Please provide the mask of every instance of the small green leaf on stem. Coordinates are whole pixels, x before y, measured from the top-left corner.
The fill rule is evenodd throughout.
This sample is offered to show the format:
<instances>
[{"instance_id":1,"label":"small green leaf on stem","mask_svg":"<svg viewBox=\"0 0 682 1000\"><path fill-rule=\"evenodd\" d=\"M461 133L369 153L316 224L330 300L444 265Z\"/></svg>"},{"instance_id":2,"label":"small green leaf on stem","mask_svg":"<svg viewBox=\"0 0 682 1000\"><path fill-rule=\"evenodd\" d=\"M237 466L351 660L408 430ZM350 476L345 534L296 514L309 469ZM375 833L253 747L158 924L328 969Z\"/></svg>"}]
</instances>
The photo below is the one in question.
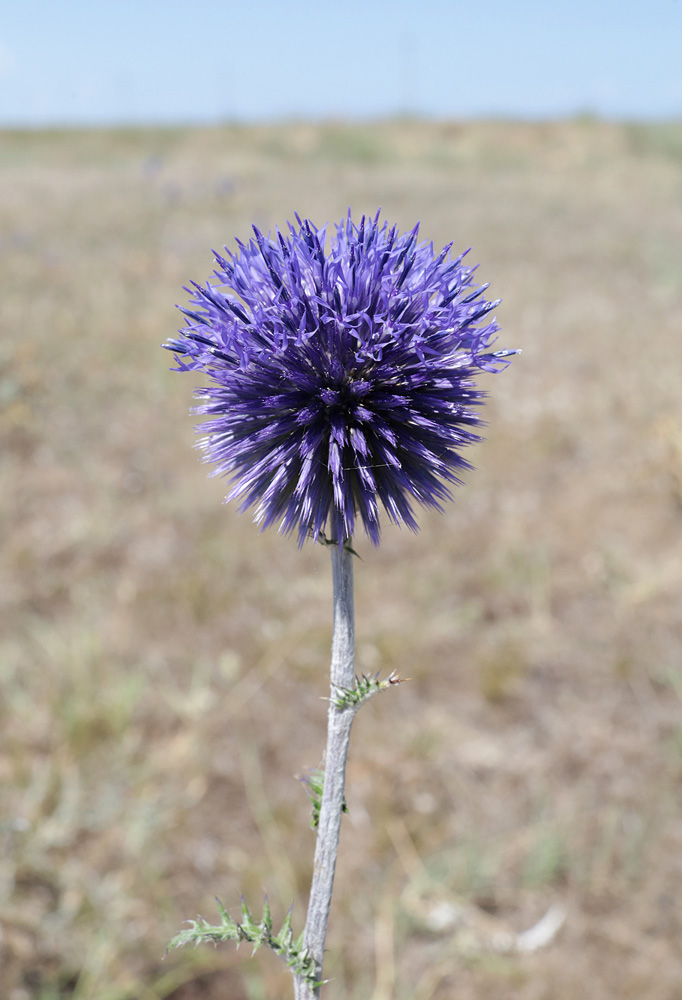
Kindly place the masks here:
<instances>
[{"instance_id":1,"label":"small green leaf on stem","mask_svg":"<svg viewBox=\"0 0 682 1000\"><path fill-rule=\"evenodd\" d=\"M303 948L303 932L294 942L291 923L293 914L290 908L278 934L273 937L271 911L266 895L261 922L255 921L243 897L241 902L242 914L242 923L232 919L221 902L215 897L221 922L216 925L212 925L202 917L189 921L189 927L174 937L169 944L168 951L190 944L211 943L215 945L222 942L232 940L238 942L247 941L253 945L254 952L262 945L266 945L283 959L295 975L303 977L315 988L317 981L316 965L308 950Z\"/></svg>"},{"instance_id":2,"label":"small green leaf on stem","mask_svg":"<svg viewBox=\"0 0 682 1000\"><path fill-rule=\"evenodd\" d=\"M379 675L369 676L365 674L356 675L352 686L345 688L334 686L331 700L337 709L342 710L350 708L357 709L360 705L379 692L406 681L411 678L401 678L394 670L384 680L379 680Z\"/></svg>"},{"instance_id":3,"label":"small green leaf on stem","mask_svg":"<svg viewBox=\"0 0 682 1000\"><path fill-rule=\"evenodd\" d=\"M311 802L312 810L310 825L311 829L317 830L319 825L319 821L322 798L324 787L324 770L318 769L314 769L309 771L307 775L300 779L306 788L307 793ZM344 798L341 810L345 813L350 813Z\"/></svg>"}]
</instances>

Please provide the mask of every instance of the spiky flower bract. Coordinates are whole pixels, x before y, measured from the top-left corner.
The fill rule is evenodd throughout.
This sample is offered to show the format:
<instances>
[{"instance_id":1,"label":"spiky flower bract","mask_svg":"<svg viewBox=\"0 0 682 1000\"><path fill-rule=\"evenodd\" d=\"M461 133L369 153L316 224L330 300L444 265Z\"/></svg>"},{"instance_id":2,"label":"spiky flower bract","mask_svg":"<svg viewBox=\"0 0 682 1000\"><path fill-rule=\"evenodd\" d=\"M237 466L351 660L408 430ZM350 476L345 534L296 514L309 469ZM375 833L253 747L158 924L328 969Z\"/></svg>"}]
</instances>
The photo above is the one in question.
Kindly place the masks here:
<instances>
[{"instance_id":1,"label":"spiky flower bract","mask_svg":"<svg viewBox=\"0 0 682 1000\"><path fill-rule=\"evenodd\" d=\"M380 503L391 521L417 529L412 502L440 509L467 463L460 450L477 440L478 410L485 394L474 383L479 370L499 371L509 353L490 351L497 325L488 316L498 303L483 298L488 285L474 285L474 268L463 264L464 254L451 259L451 243L436 255L432 244L418 242L418 226L404 235L375 218L354 223L349 212L327 244L326 230L298 217L286 235L265 236L254 226L255 239L224 256L214 253L219 268L204 286L191 282L192 308L183 310L189 324L164 346L174 352L179 371L201 370L211 382L196 391L202 403L192 411L208 418L199 428L207 434L201 443L206 460L217 465L212 474L231 475L234 486L226 499L241 498L241 510L255 506L255 520L264 528L276 523L286 534L297 529L299 542L328 533L340 544L354 535L358 518L375 545L380 538Z\"/></svg>"}]
</instances>

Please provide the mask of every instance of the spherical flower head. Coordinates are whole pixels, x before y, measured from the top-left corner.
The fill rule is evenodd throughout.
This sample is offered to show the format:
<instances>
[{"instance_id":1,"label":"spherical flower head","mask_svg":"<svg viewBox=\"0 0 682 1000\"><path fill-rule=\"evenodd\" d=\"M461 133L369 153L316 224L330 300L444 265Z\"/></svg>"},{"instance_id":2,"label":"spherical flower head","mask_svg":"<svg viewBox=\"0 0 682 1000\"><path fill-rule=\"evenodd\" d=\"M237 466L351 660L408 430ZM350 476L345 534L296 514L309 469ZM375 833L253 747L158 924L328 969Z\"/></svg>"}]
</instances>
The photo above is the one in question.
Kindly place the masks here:
<instances>
[{"instance_id":1,"label":"spherical flower head","mask_svg":"<svg viewBox=\"0 0 682 1000\"><path fill-rule=\"evenodd\" d=\"M474 268L463 264L464 254L451 259L451 243L436 255L431 244L418 241L418 226L402 236L377 217L354 223L349 212L327 244L326 230L298 217L286 235L265 236L254 226L255 239L224 256L214 253L219 268L204 286L191 282L192 308L182 310L189 321L178 337L163 345L175 353L178 371L201 371L210 382L195 392L201 403L192 411L208 418L200 426L205 460L216 464L212 474L232 476L233 486L226 499L241 498L241 510L254 506L256 522L264 528L276 524L285 534L297 530L299 543L329 535L341 545L354 535L359 520L375 545L380 539L380 505L391 522L417 529L412 502L439 509L467 464L460 451L475 440L483 394L474 384L478 370L499 371L513 352L489 350L498 326L488 317L499 301L485 301L486 285L474 285Z\"/></svg>"}]
</instances>

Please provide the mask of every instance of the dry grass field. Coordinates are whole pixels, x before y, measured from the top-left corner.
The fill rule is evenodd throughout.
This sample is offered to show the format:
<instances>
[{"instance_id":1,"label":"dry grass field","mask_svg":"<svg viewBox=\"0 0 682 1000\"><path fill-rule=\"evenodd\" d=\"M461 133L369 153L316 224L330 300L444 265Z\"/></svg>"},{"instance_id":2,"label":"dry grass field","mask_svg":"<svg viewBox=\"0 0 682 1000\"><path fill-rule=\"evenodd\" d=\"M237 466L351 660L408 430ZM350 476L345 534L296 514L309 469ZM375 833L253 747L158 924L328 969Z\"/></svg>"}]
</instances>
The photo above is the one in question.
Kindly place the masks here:
<instances>
[{"instance_id":1,"label":"dry grass field","mask_svg":"<svg viewBox=\"0 0 682 1000\"><path fill-rule=\"evenodd\" d=\"M266 888L277 920L293 901L295 924L302 926L313 848L306 796L295 776L321 763L331 625L329 552L257 529L222 500L226 484L208 478L193 449L192 376L172 374L160 342L177 330L183 283L209 277L212 248L286 222L296 210L320 223L378 208L404 230L421 219L423 237L471 251L500 306L500 345L524 349L506 373L483 378L490 390L487 440L468 455L477 467L444 515L422 514L419 535L387 527L380 550L357 539L358 667L412 678L364 707L355 725L340 862L328 942L329 1000L681 1000L682 983L682 125L612 125L586 119L553 124L393 122L357 127L344 124L0 134L0 519L0 994L4 1000L268 1000L290 996L290 975L274 956L230 947L163 954L167 942L189 916L215 917L214 895L238 911L240 891L258 909ZM495 930L526 930L554 904L565 908L565 924L549 946L531 954L504 953ZM462 901L477 915L464 930L449 919Z\"/></svg>"}]
</instances>

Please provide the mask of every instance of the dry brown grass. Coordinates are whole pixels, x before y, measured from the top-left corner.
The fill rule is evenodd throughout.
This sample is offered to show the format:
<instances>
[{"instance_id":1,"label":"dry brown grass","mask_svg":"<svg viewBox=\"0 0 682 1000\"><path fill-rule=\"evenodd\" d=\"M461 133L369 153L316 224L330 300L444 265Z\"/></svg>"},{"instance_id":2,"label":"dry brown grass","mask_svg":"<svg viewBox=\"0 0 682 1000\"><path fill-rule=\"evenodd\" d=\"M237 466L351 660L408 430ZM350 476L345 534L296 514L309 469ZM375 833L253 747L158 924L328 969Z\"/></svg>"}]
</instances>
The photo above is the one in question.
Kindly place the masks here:
<instances>
[{"instance_id":1,"label":"dry brown grass","mask_svg":"<svg viewBox=\"0 0 682 1000\"><path fill-rule=\"evenodd\" d=\"M256 906L266 885L276 915L293 901L301 924L313 846L304 794L293 777L321 757L330 626L328 553L257 531L222 501L223 484L208 480L192 449L191 378L169 374L159 343L176 328L180 285L210 273L210 248L285 221L296 210L321 222L379 206L404 229L418 219L436 244L472 245L483 275L503 297L501 343L525 350L509 371L490 381L489 439L471 456L478 468L444 517L425 515L419 537L388 529L379 552L362 542L357 574L359 668L408 674L414 680L366 706L355 726L338 884L328 945L329 1000L574 1000L678 1000L682 993L682 411L682 127L623 127L578 120L548 125L399 123L198 130L13 134L0 135L1 415L0 509L3 522L0 742L0 949L3 997L86 1000L262 1000L289 995L288 975L272 957L208 949L162 959L165 943L189 915L214 916L213 893L234 908L242 890ZM526 957L463 952L453 937L429 931L421 916L435 883L446 898L465 897L520 930L557 900L567 908L567 924L550 948Z\"/></svg>"}]
</instances>

